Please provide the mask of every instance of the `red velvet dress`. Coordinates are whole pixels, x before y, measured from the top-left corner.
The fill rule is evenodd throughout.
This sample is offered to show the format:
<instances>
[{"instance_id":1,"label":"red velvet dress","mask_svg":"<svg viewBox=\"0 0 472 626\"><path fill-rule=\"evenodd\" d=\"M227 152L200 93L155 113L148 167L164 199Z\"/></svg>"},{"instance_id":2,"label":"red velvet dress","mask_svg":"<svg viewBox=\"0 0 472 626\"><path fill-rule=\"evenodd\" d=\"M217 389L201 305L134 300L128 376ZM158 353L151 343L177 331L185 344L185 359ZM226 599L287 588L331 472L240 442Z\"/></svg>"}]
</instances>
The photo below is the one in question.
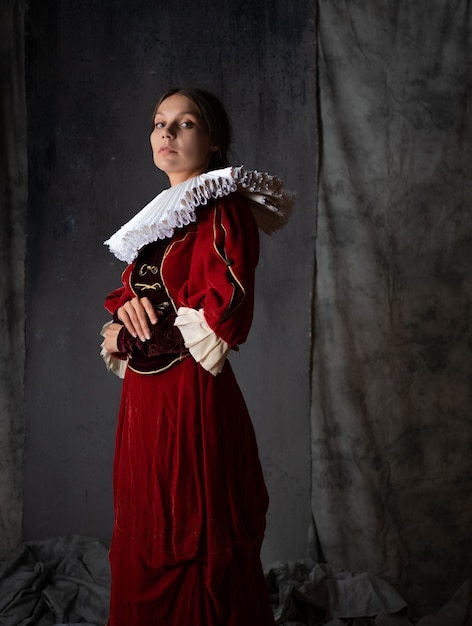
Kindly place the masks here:
<instances>
[{"instance_id":1,"label":"red velvet dress","mask_svg":"<svg viewBox=\"0 0 472 626\"><path fill-rule=\"evenodd\" d=\"M129 358L122 393L117 432L114 471L115 521L110 556L112 580L109 626L274 626L274 621L259 556L268 501L250 416L228 361L216 377L204 369L185 349L179 329L173 325L178 307L202 308L209 327L233 348L245 340L252 320L254 276L258 255L258 231L251 212L241 195L234 193L198 209L196 223L176 231L173 238L147 246L123 274L123 287L107 297L106 307L113 315L123 302L136 294L149 296L161 316L148 343L133 339L124 329L120 334L119 347Z\"/></svg>"}]
</instances>

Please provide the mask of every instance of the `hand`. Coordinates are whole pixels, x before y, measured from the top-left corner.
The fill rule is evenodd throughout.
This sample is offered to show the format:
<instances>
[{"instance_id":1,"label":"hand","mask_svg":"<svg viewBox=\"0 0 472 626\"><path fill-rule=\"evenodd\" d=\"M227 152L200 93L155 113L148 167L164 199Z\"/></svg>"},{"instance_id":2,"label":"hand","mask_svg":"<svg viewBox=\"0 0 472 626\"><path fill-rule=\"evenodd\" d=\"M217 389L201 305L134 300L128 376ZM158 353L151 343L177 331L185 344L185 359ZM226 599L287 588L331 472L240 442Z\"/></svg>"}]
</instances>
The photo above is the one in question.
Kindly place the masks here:
<instances>
[{"instance_id":1,"label":"hand","mask_svg":"<svg viewBox=\"0 0 472 626\"><path fill-rule=\"evenodd\" d=\"M151 338L150 325L157 324L158 318L150 300L145 297L141 298L135 297L119 308L117 312L117 316L123 323L133 337L139 337L143 342Z\"/></svg>"},{"instance_id":2,"label":"hand","mask_svg":"<svg viewBox=\"0 0 472 626\"><path fill-rule=\"evenodd\" d=\"M111 354L118 352L117 340L119 332L124 327L120 324L116 323L112 323L105 326L103 334L104 338L104 346L107 352Z\"/></svg>"}]
</instances>

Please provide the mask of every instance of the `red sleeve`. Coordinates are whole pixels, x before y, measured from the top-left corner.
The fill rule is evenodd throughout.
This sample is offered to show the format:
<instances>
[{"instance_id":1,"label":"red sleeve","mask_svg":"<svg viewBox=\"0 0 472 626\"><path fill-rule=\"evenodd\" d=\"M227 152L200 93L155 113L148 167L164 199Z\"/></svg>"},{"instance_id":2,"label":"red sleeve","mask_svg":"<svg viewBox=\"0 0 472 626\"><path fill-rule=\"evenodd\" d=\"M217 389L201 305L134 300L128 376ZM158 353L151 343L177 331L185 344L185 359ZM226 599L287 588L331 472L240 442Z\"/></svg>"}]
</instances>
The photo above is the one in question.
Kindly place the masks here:
<instances>
[{"instance_id":1,"label":"red sleeve","mask_svg":"<svg viewBox=\"0 0 472 626\"><path fill-rule=\"evenodd\" d=\"M188 283L180 294L181 305L197 309L203 308L205 318L211 329L221 338L232 347L245 341L252 323L254 299L255 270L259 255L259 235L258 228L251 210L246 201L240 194L234 193L200 209L197 232L193 251Z\"/></svg>"},{"instance_id":2,"label":"red sleeve","mask_svg":"<svg viewBox=\"0 0 472 626\"><path fill-rule=\"evenodd\" d=\"M129 287L128 277L132 270L133 265L129 265L122 274L122 278L123 286L113 291L106 296L104 305L106 310L113 315L114 315L119 308L126 302L133 298L134 296Z\"/></svg>"}]
</instances>

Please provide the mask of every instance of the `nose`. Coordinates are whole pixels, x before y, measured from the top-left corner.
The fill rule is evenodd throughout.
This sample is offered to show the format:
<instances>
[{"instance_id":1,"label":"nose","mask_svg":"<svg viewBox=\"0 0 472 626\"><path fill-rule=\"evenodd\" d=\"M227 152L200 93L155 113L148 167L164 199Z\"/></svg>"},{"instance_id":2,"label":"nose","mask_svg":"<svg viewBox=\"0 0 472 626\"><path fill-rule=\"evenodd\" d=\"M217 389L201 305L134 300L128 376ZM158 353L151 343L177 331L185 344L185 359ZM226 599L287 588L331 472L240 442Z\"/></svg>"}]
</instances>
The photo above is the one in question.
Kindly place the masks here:
<instances>
[{"instance_id":1,"label":"nose","mask_svg":"<svg viewBox=\"0 0 472 626\"><path fill-rule=\"evenodd\" d=\"M171 125L168 125L162 128L162 138L171 138L175 137L175 133Z\"/></svg>"}]
</instances>

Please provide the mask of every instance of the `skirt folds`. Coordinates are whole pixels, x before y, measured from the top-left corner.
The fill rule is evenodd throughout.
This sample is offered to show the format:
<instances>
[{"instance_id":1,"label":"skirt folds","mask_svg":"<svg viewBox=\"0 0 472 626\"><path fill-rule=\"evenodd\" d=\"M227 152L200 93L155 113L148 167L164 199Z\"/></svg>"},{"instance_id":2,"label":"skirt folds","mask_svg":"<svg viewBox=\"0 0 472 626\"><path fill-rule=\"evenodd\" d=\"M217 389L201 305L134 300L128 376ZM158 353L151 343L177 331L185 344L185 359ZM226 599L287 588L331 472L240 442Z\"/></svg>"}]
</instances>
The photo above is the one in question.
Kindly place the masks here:
<instances>
[{"instance_id":1,"label":"skirt folds","mask_svg":"<svg viewBox=\"0 0 472 626\"><path fill-rule=\"evenodd\" d=\"M268 499L258 455L253 427L243 398L228 361L216 378L204 370L188 356L183 362L160 374L142 375L127 369L123 387L117 431L113 481L114 489L115 520L110 556L112 583L109 626L246 626L251 623L261 626L273 626L274 622L259 556L264 530Z\"/></svg>"}]
</instances>

